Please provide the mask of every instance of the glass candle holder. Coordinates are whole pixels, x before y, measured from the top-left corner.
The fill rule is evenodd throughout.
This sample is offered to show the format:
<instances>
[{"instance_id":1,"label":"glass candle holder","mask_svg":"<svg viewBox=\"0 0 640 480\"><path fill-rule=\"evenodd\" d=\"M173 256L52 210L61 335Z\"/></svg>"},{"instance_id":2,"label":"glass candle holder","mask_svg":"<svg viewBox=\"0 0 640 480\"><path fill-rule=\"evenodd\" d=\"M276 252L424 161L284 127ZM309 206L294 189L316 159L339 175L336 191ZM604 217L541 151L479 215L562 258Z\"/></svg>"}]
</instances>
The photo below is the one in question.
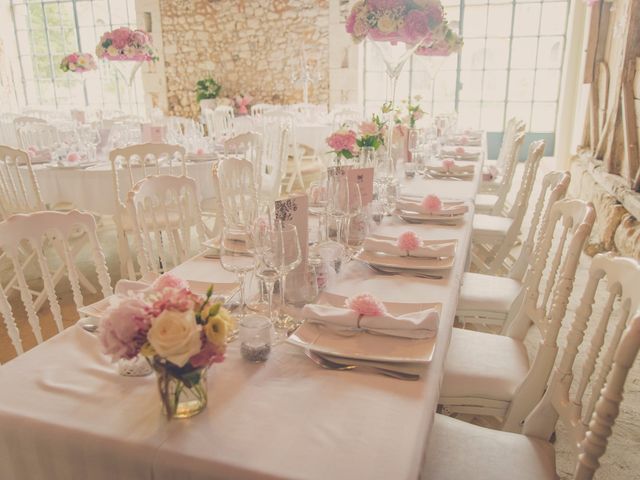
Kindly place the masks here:
<instances>
[{"instance_id":1,"label":"glass candle holder","mask_svg":"<svg viewBox=\"0 0 640 480\"><path fill-rule=\"evenodd\" d=\"M271 322L267 317L259 315L246 315L240 322L240 327L239 331L241 355L246 360L254 363L258 363L266 361L271 351Z\"/></svg>"}]
</instances>

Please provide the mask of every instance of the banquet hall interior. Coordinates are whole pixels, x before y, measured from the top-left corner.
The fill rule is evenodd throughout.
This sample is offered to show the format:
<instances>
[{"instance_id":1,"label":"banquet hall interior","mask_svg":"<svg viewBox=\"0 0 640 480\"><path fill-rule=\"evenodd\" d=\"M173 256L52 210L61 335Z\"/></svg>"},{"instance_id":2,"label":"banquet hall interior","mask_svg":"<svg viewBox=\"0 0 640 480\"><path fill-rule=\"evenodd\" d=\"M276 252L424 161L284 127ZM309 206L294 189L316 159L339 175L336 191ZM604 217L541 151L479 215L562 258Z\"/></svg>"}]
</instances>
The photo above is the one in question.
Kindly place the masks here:
<instances>
[{"instance_id":1,"label":"banquet hall interior","mask_svg":"<svg viewBox=\"0 0 640 480\"><path fill-rule=\"evenodd\" d=\"M359 480L640 479L640 151L640 0L0 0L0 439L0 480L340 479Z\"/></svg>"}]
</instances>

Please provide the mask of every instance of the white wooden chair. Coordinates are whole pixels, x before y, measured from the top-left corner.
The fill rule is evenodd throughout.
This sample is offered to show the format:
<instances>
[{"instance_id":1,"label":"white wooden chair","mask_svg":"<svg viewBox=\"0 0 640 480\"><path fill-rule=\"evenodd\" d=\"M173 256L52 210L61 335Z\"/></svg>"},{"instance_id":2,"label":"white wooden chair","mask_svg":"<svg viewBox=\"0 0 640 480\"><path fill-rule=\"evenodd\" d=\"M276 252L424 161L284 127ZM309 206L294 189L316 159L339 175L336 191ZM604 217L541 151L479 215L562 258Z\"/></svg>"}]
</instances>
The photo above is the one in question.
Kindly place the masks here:
<instances>
[{"instance_id":1,"label":"white wooden chair","mask_svg":"<svg viewBox=\"0 0 640 480\"><path fill-rule=\"evenodd\" d=\"M0 213L4 219L15 213L27 213L46 209L42 199L39 187L28 153L22 150L0 145ZM26 183L20 167L26 171L28 181Z\"/></svg>"},{"instance_id":2,"label":"white wooden chair","mask_svg":"<svg viewBox=\"0 0 640 480\"><path fill-rule=\"evenodd\" d=\"M458 328L454 328L446 360L444 377L440 398L445 412L496 416L503 419L503 430L518 431L522 421L541 397L556 355L556 339L565 314L581 252L595 222L595 211L592 205L578 200L563 200L555 203L551 209L548 224L541 241L536 244L535 261L526 274L529 287L523 292L524 298L516 315L507 325L505 335L496 335ZM530 364L524 341L531 324L540 331L542 339L534 355L534 361Z\"/></svg>"},{"instance_id":3,"label":"white wooden chair","mask_svg":"<svg viewBox=\"0 0 640 480\"><path fill-rule=\"evenodd\" d=\"M111 282L107 269L104 256L97 237L95 220L91 214L72 211L64 213L47 211L27 214L17 214L0 223L0 248L11 261L20 291L21 299L27 314L27 319L38 344L43 341L41 328L36 306L21 263L21 252L25 242L36 258L51 312L59 333L64 328L62 314L55 287L58 283L56 275L51 273L50 259L56 251L63 266L61 272L66 271L71 287L74 303L79 310L83 305L83 297L80 285L80 273L75 263L76 252L70 245L70 239L76 235L78 228L82 229L87 235L91 249L92 259L95 266L99 283L104 297L112 294ZM18 355L23 353L21 338L9 303L3 289L0 289L0 310L11 341ZM59 248L48 248L55 245Z\"/></svg>"},{"instance_id":4,"label":"white wooden chair","mask_svg":"<svg viewBox=\"0 0 640 480\"><path fill-rule=\"evenodd\" d=\"M256 215L258 204L257 192L253 174L253 165L248 160L236 158L226 158L221 161L217 171L219 182L221 204L223 211L224 225L233 226L242 226L249 227Z\"/></svg>"},{"instance_id":5,"label":"white wooden chair","mask_svg":"<svg viewBox=\"0 0 640 480\"><path fill-rule=\"evenodd\" d=\"M186 176L154 175L146 178L137 183L128 194L127 207L132 222L137 258L143 275L151 273L160 274L169 270L170 266L176 266L189 258L192 253L191 242L193 228L197 233L199 247L205 239L205 231L198 200L196 181Z\"/></svg>"},{"instance_id":6,"label":"white wooden chair","mask_svg":"<svg viewBox=\"0 0 640 480\"><path fill-rule=\"evenodd\" d=\"M282 128L279 124L269 124L264 126L263 135L263 156L261 162L262 166L257 187L259 200L260 204L267 204L272 203L280 196L281 188L285 170L288 163L289 141L289 132L288 128Z\"/></svg>"},{"instance_id":7,"label":"white wooden chair","mask_svg":"<svg viewBox=\"0 0 640 480\"><path fill-rule=\"evenodd\" d=\"M481 185L480 193L476 195L475 201L476 209L476 213L483 213L495 215L506 215L510 208L507 202L507 198L512 186L514 177L518 163L519 154L525 137L524 130L524 123L521 128L515 127L511 139L505 138L506 146L504 143L500 153L501 157L504 151L504 161L499 176L495 181L485 182Z\"/></svg>"},{"instance_id":8,"label":"white wooden chair","mask_svg":"<svg viewBox=\"0 0 640 480\"><path fill-rule=\"evenodd\" d=\"M513 206L506 217L492 215L478 214L474 215L472 237L473 246L472 251L472 263L480 272L494 274L505 267L505 260L516 243L520 234L522 224L530 198L539 164L544 152L544 140L531 143L523 174L522 182Z\"/></svg>"},{"instance_id":9,"label":"white wooden chair","mask_svg":"<svg viewBox=\"0 0 640 480\"><path fill-rule=\"evenodd\" d=\"M230 138L224 142L224 151L225 157L243 158L251 162L254 168L254 180L258 186L261 179L260 175L262 168L261 162L263 157L262 150L263 139L261 133L251 132L246 132Z\"/></svg>"},{"instance_id":10,"label":"white wooden chair","mask_svg":"<svg viewBox=\"0 0 640 480\"><path fill-rule=\"evenodd\" d=\"M31 123L17 127L18 138L22 149L34 148L39 151L49 151L55 148L61 141L59 129L55 126L47 123Z\"/></svg>"},{"instance_id":11,"label":"white wooden chair","mask_svg":"<svg viewBox=\"0 0 640 480\"><path fill-rule=\"evenodd\" d=\"M23 116L19 116L13 119L13 123L16 129L17 129L26 125L33 124L39 124L37 123L44 124L48 122L40 117L25 115Z\"/></svg>"},{"instance_id":12,"label":"white wooden chair","mask_svg":"<svg viewBox=\"0 0 640 480\"><path fill-rule=\"evenodd\" d=\"M357 125L362 121L362 117L361 113L354 109L346 108L341 108L343 109L336 110L332 112L332 123L334 131L339 129L346 125L348 128L352 128Z\"/></svg>"},{"instance_id":13,"label":"white wooden chair","mask_svg":"<svg viewBox=\"0 0 640 480\"><path fill-rule=\"evenodd\" d=\"M548 173L543 179L540 194L534 210L526 240L522 244L518 257L514 259L508 275L504 277L485 274L466 272L463 275L456 314L461 324L479 323L486 325L505 326L508 317L518 311L519 301L523 296L523 292L530 286L531 276L524 280L525 274L528 267L533 268L536 259L533 255L536 243L541 241L542 232L545 232L550 218L550 211L553 205L564 197L568 189L571 177L569 172L561 172L557 171Z\"/></svg>"},{"instance_id":14,"label":"white wooden chair","mask_svg":"<svg viewBox=\"0 0 640 480\"><path fill-rule=\"evenodd\" d=\"M250 113L252 117L260 117L267 111L268 111L280 108L276 105L261 103L253 105L252 105L250 109Z\"/></svg>"},{"instance_id":15,"label":"white wooden chair","mask_svg":"<svg viewBox=\"0 0 640 480\"><path fill-rule=\"evenodd\" d=\"M222 142L226 139L231 138L234 134L234 119L235 117L233 107L225 105L217 106L214 110L204 109L203 113L209 136L213 138L218 142Z\"/></svg>"},{"instance_id":16,"label":"white wooden chair","mask_svg":"<svg viewBox=\"0 0 640 480\"><path fill-rule=\"evenodd\" d=\"M180 161L179 175L186 176L185 151L183 146L163 144L145 143L112 150L109 154L109 159L111 164L113 188L116 207L114 217L114 222L116 226L118 239L118 248L121 271L121 276L134 280L136 275L134 265L126 234L133 231L133 222L129 215L124 199L123 191L127 192L133 188L136 183L150 175L160 175L161 158L168 158L170 174L174 174L174 164ZM125 171L126 184L123 189L120 184L120 171Z\"/></svg>"},{"instance_id":17,"label":"white wooden chair","mask_svg":"<svg viewBox=\"0 0 640 480\"><path fill-rule=\"evenodd\" d=\"M18 140L16 128L14 124L13 120L21 115L10 113L0 113L0 145L4 145L9 146L15 148L19 148L19 140Z\"/></svg>"},{"instance_id":18,"label":"white wooden chair","mask_svg":"<svg viewBox=\"0 0 640 480\"><path fill-rule=\"evenodd\" d=\"M575 460L575 467L572 478L576 480L591 480L600 466L599 460L606 451L623 396L624 384L640 348L640 264L633 259L617 257L608 254L595 256L591 265L589 279L567 336L565 346L555 364L544 395L523 423L522 434L491 430L437 414L430 435L422 478L426 480L456 480L460 479L495 480L512 479L537 480L558 478L555 466L555 451L549 441L559 418L570 440ZM574 364L589 320L597 322L581 368ZM606 289L602 315L592 314L598 289Z\"/></svg>"}]
</instances>

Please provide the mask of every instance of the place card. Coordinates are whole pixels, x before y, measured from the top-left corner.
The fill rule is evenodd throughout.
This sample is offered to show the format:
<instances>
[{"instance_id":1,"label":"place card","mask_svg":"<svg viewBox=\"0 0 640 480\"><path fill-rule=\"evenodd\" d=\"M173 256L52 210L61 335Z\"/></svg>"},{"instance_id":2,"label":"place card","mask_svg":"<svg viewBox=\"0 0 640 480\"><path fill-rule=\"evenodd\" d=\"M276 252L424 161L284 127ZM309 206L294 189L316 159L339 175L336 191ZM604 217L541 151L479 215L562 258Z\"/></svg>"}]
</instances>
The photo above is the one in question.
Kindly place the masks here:
<instances>
[{"instance_id":1,"label":"place card","mask_svg":"<svg viewBox=\"0 0 640 480\"><path fill-rule=\"evenodd\" d=\"M307 268L308 250L308 219L309 215L308 202L308 198L306 194L293 194L275 201L275 219L285 224L291 224L296 226L300 245L301 255L301 261L299 266L287 275L287 285L301 285Z\"/></svg>"},{"instance_id":2,"label":"place card","mask_svg":"<svg viewBox=\"0 0 640 480\"><path fill-rule=\"evenodd\" d=\"M163 143L166 136L166 126L155 126L151 124L144 123L142 126L142 142Z\"/></svg>"},{"instance_id":3,"label":"place card","mask_svg":"<svg viewBox=\"0 0 640 480\"><path fill-rule=\"evenodd\" d=\"M362 205L365 206L369 204L373 199L373 191L374 169L373 167L367 167L365 168L352 168L347 170L346 174L349 184L353 183L358 184L360 191Z\"/></svg>"},{"instance_id":4,"label":"place card","mask_svg":"<svg viewBox=\"0 0 640 480\"><path fill-rule=\"evenodd\" d=\"M327 168L327 174L329 179L337 177L342 177L346 176L346 172L352 168L352 165L341 165L339 166L331 166Z\"/></svg>"},{"instance_id":5,"label":"place card","mask_svg":"<svg viewBox=\"0 0 640 480\"><path fill-rule=\"evenodd\" d=\"M80 110L72 109L70 112L71 116L73 120L80 124L85 124L86 122L86 116L84 111Z\"/></svg>"}]
</instances>

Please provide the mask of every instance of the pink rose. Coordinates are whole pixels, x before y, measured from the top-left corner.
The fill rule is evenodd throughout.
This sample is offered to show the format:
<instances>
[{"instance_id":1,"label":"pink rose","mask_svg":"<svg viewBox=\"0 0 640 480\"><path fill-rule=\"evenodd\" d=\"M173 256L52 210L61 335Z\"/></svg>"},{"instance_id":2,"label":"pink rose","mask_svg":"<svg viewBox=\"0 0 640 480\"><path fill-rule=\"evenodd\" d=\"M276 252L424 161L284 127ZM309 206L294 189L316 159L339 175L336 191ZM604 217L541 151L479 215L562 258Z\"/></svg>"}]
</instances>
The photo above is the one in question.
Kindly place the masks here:
<instances>
[{"instance_id":1,"label":"pink rose","mask_svg":"<svg viewBox=\"0 0 640 480\"><path fill-rule=\"evenodd\" d=\"M189 289L189 285L186 281L171 274L165 273L156 279L152 284L152 288L156 290L163 290L164 288Z\"/></svg>"},{"instance_id":2,"label":"pink rose","mask_svg":"<svg viewBox=\"0 0 640 480\"><path fill-rule=\"evenodd\" d=\"M352 34L354 34L354 28L356 21L357 16L356 13L355 9L353 9L347 18L345 28L347 33Z\"/></svg>"},{"instance_id":3,"label":"pink rose","mask_svg":"<svg viewBox=\"0 0 640 480\"><path fill-rule=\"evenodd\" d=\"M455 149L455 151L456 155L460 156L464 155L466 151L464 147L460 146Z\"/></svg>"},{"instance_id":4,"label":"pink rose","mask_svg":"<svg viewBox=\"0 0 640 480\"><path fill-rule=\"evenodd\" d=\"M198 155L203 155L205 152L203 148L198 148L195 153Z\"/></svg>"},{"instance_id":5,"label":"pink rose","mask_svg":"<svg viewBox=\"0 0 640 480\"><path fill-rule=\"evenodd\" d=\"M377 125L373 122L369 122L365 121L366 122L362 122L359 126L360 133L365 136L373 136L378 134L378 129Z\"/></svg>"},{"instance_id":6,"label":"pink rose","mask_svg":"<svg viewBox=\"0 0 640 480\"><path fill-rule=\"evenodd\" d=\"M426 11L416 10L411 10L405 18L404 24L402 28L402 33L403 37L406 42L418 42L425 38L430 32L430 26L429 22L430 18Z\"/></svg>"},{"instance_id":7,"label":"pink rose","mask_svg":"<svg viewBox=\"0 0 640 480\"><path fill-rule=\"evenodd\" d=\"M132 32L130 38L132 43L134 43L141 46L145 45L148 43L148 39L147 35L144 31L138 30Z\"/></svg>"},{"instance_id":8,"label":"pink rose","mask_svg":"<svg viewBox=\"0 0 640 480\"><path fill-rule=\"evenodd\" d=\"M450 158L444 158L442 161L442 168L447 172L448 172L452 171L455 165L454 159Z\"/></svg>"},{"instance_id":9,"label":"pink rose","mask_svg":"<svg viewBox=\"0 0 640 480\"><path fill-rule=\"evenodd\" d=\"M422 242L418 235L413 231L404 231L398 238L397 242L397 246L404 251L409 252L419 248Z\"/></svg>"},{"instance_id":10,"label":"pink rose","mask_svg":"<svg viewBox=\"0 0 640 480\"><path fill-rule=\"evenodd\" d=\"M214 363L220 363L224 361L224 351L220 351L216 346L208 342L203 332L203 346L200 352L190 358L189 362L193 368L200 368L208 366Z\"/></svg>"},{"instance_id":11,"label":"pink rose","mask_svg":"<svg viewBox=\"0 0 640 480\"><path fill-rule=\"evenodd\" d=\"M81 157L80 156L77 152L70 152L67 156L66 158L67 162L74 163L79 161Z\"/></svg>"},{"instance_id":12,"label":"pink rose","mask_svg":"<svg viewBox=\"0 0 640 480\"><path fill-rule=\"evenodd\" d=\"M121 27L111 32L111 38L113 46L118 49L122 49L128 45L132 33L130 29L125 27Z\"/></svg>"},{"instance_id":13,"label":"pink rose","mask_svg":"<svg viewBox=\"0 0 640 480\"><path fill-rule=\"evenodd\" d=\"M391 10L395 8L402 7L405 1L402 0L369 0L368 4L372 9L379 10Z\"/></svg>"},{"instance_id":14,"label":"pink rose","mask_svg":"<svg viewBox=\"0 0 640 480\"><path fill-rule=\"evenodd\" d=\"M430 194L426 196L423 200L422 205L423 209L427 212L434 212L439 211L442 207L442 203L440 199L437 195Z\"/></svg>"},{"instance_id":15,"label":"pink rose","mask_svg":"<svg viewBox=\"0 0 640 480\"><path fill-rule=\"evenodd\" d=\"M149 312L148 305L139 297L128 297L108 309L100 324L98 334L103 353L110 356L113 362L123 358L130 359L136 356L146 341L146 333L150 327L152 318Z\"/></svg>"},{"instance_id":16,"label":"pink rose","mask_svg":"<svg viewBox=\"0 0 640 480\"><path fill-rule=\"evenodd\" d=\"M77 63L79 56L78 58L78 54L74 53L72 54L70 54L67 58L68 62L73 63Z\"/></svg>"},{"instance_id":17,"label":"pink rose","mask_svg":"<svg viewBox=\"0 0 640 480\"><path fill-rule=\"evenodd\" d=\"M348 298L345 302L346 307L364 316L380 316L386 314L386 309L383 303L377 299L372 295L368 293L364 293Z\"/></svg>"}]
</instances>

